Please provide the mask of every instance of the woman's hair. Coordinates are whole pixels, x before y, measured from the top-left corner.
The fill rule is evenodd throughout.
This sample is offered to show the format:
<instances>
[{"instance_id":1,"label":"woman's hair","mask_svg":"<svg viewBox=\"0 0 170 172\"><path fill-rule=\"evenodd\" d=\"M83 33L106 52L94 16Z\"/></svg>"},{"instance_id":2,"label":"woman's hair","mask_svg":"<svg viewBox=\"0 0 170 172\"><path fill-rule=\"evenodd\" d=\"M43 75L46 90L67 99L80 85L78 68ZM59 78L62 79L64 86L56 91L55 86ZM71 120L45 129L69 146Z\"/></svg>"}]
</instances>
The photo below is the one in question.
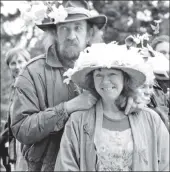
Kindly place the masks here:
<instances>
[{"instance_id":1,"label":"woman's hair","mask_svg":"<svg viewBox=\"0 0 170 172\"><path fill-rule=\"evenodd\" d=\"M155 51L157 45L160 43L164 42L168 42L169 44L169 36L167 35L163 35L159 36L154 39L153 40L151 44L152 47Z\"/></svg>"},{"instance_id":2,"label":"woman's hair","mask_svg":"<svg viewBox=\"0 0 170 172\"><path fill-rule=\"evenodd\" d=\"M120 95L116 101L115 100L116 106L117 106L119 110L124 111L127 104L127 101L128 97L134 94L134 88L132 84L133 83L129 75L123 71L121 70L119 71L122 71L124 80L124 84L123 89ZM96 90L94 85L94 81L93 74L94 71L90 72L86 77L86 83L88 86L90 91L98 98L100 97L100 96Z\"/></svg>"},{"instance_id":3,"label":"woman's hair","mask_svg":"<svg viewBox=\"0 0 170 172\"><path fill-rule=\"evenodd\" d=\"M31 59L30 55L28 51L22 48L14 48L10 50L6 53L5 63L9 66L9 64L13 57L17 57L19 55L23 56L27 62L28 61Z\"/></svg>"},{"instance_id":4,"label":"woman's hair","mask_svg":"<svg viewBox=\"0 0 170 172\"><path fill-rule=\"evenodd\" d=\"M133 83L131 78L126 72L122 71L124 80L123 85L124 83L123 88L123 89L120 95L116 101L115 102L115 103L119 110L124 111L126 107L128 98L128 96L129 98L132 94L133 96L134 88L132 84Z\"/></svg>"}]
</instances>

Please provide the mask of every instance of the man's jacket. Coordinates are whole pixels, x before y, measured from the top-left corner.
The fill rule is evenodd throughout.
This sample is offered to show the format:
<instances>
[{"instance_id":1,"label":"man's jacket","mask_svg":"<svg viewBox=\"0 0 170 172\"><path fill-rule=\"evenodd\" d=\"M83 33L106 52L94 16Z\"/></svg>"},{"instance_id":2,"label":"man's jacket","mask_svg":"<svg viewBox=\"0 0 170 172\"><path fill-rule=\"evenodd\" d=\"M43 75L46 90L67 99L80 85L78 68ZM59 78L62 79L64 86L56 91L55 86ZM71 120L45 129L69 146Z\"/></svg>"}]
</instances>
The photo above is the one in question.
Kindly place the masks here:
<instances>
[{"instance_id":1,"label":"man's jacket","mask_svg":"<svg viewBox=\"0 0 170 172\"><path fill-rule=\"evenodd\" d=\"M22 152L24 156L28 163L29 170L46 171L51 171L53 170L57 154L58 154L59 147L64 125L68 118L68 115L64 109L63 102L70 100L76 96L75 89L73 83L67 85L63 83L63 79L64 68L60 62L57 56L54 45L52 45L48 50L46 54L40 56L32 59L26 66L21 73L17 79L15 83L15 94L13 103L12 108L12 115L11 128L14 135L23 145Z\"/></svg>"}]
</instances>

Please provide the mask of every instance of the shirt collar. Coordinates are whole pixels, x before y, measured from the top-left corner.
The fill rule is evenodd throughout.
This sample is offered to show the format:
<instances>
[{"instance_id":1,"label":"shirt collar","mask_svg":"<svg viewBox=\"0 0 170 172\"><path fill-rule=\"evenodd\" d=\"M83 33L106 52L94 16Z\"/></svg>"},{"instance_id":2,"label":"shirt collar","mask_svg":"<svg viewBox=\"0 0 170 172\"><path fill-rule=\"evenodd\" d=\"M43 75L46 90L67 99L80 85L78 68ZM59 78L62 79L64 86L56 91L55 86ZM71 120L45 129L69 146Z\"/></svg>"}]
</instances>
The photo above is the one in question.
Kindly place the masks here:
<instances>
[{"instance_id":1,"label":"shirt collar","mask_svg":"<svg viewBox=\"0 0 170 172\"><path fill-rule=\"evenodd\" d=\"M46 56L46 62L49 66L59 68L63 68L63 66L59 60L57 53L55 49L55 45L54 44L52 45L47 49Z\"/></svg>"}]
</instances>

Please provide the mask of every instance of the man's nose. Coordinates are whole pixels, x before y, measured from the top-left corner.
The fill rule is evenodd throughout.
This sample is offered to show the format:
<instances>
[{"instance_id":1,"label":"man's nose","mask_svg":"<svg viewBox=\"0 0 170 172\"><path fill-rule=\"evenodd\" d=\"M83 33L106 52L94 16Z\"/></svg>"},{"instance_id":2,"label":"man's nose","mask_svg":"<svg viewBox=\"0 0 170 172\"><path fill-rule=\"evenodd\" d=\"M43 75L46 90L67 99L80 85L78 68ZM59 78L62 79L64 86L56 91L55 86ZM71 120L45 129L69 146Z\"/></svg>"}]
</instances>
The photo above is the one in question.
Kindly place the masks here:
<instances>
[{"instance_id":1,"label":"man's nose","mask_svg":"<svg viewBox=\"0 0 170 172\"><path fill-rule=\"evenodd\" d=\"M68 37L66 38L69 40L74 40L76 37L75 31L73 30L72 29L69 33Z\"/></svg>"}]
</instances>

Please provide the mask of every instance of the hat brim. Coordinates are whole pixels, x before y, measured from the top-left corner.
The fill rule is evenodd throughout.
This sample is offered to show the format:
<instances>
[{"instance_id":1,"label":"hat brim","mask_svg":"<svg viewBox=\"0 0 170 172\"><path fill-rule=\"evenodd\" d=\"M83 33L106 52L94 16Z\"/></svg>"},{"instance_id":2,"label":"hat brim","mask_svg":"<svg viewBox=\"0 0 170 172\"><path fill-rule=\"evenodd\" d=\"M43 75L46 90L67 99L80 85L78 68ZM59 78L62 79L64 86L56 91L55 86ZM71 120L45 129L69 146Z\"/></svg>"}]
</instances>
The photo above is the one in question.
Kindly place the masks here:
<instances>
[{"instance_id":1,"label":"hat brim","mask_svg":"<svg viewBox=\"0 0 170 172\"><path fill-rule=\"evenodd\" d=\"M90 17L86 17L71 19L66 20L62 22L58 22L57 24L52 23L54 22L42 24L37 24L37 28L38 27L44 31L46 31L50 28L48 27L52 27L59 24L73 22L75 21L86 20L92 24L96 25L100 30L104 28L107 22L107 19L105 15L97 15L99 16Z\"/></svg>"},{"instance_id":2,"label":"hat brim","mask_svg":"<svg viewBox=\"0 0 170 172\"><path fill-rule=\"evenodd\" d=\"M94 67L86 67L74 73L71 78L74 83L75 83L82 88L86 89L87 90L91 90L91 85L87 85L90 84L87 80L88 79L87 77L89 73L95 70L101 68L105 68L102 66L103 67L98 66ZM146 76L141 72L135 69L130 68L126 67L124 67L112 66L111 69L118 69L123 71L129 75L131 79L132 83L131 82L133 89L137 88L142 85L145 81L146 80Z\"/></svg>"}]
</instances>

